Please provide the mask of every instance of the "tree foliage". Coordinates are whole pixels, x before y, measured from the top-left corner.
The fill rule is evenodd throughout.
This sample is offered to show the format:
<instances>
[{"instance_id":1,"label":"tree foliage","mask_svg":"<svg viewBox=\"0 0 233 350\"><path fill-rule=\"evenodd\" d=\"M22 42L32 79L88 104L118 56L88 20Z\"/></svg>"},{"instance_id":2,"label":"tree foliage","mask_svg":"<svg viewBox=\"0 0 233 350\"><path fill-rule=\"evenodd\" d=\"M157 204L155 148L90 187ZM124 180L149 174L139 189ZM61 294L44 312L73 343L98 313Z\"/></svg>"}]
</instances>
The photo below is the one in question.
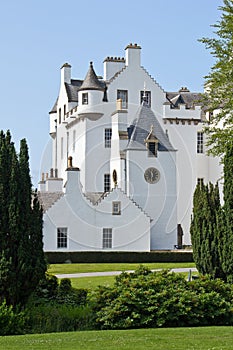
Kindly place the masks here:
<instances>
[{"instance_id":1,"label":"tree foliage","mask_svg":"<svg viewBox=\"0 0 233 350\"><path fill-rule=\"evenodd\" d=\"M5 135L3 131L0 134L0 277L0 301L6 300L7 304L16 305L25 303L29 296L38 284L40 279L44 276L46 269L46 263L44 257L42 241L42 212L36 194L34 194L34 200L32 204L32 187L29 168L29 162L28 149L26 140L21 140L19 156L17 155L14 144L11 140L11 136L9 130Z\"/></svg>"},{"instance_id":2,"label":"tree foliage","mask_svg":"<svg viewBox=\"0 0 233 350\"><path fill-rule=\"evenodd\" d=\"M224 276L220 262L220 253L222 248L221 246L220 233L218 225L221 214L221 209L218 185L214 186L212 184L206 185L202 184L198 184L194 193L193 204L193 212L190 229L193 251L193 255L198 271L203 275L207 274L214 278L223 278Z\"/></svg>"},{"instance_id":3,"label":"tree foliage","mask_svg":"<svg viewBox=\"0 0 233 350\"><path fill-rule=\"evenodd\" d=\"M232 324L233 320L232 303L233 290L231 285L226 284L220 279L211 280L207 277L203 277L198 280L189 282L181 275L166 271L160 272L151 272L144 268L140 268L133 273L123 273L116 278L116 284L112 287L99 287L92 296L92 302L91 306L96 317L95 321L97 326L102 329L152 328L155 327L170 327L195 326Z\"/></svg>"},{"instance_id":4,"label":"tree foliage","mask_svg":"<svg viewBox=\"0 0 233 350\"><path fill-rule=\"evenodd\" d=\"M215 38L202 38L200 41L204 43L207 49L209 49L211 53L216 60L209 73L205 78L206 92L203 97L203 102L206 108L211 112L210 124L206 130L208 137L208 145L210 148L210 152L215 155L223 155L232 139L233 135L233 54L233 0L223 0L223 6L219 7L222 12L220 19L213 27L215 28Z\"/></svg>"}]
</instances>

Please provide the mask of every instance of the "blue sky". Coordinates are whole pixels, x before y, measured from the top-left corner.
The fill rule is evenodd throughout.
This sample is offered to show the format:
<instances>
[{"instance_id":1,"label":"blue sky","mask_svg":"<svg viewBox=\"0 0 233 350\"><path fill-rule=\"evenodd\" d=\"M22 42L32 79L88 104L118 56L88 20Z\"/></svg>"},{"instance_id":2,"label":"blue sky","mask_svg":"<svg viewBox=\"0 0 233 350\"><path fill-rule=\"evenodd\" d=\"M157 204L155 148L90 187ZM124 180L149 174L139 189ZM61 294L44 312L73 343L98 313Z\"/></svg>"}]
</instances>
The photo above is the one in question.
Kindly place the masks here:
<instances>
[{"instance_id":1,"label":"blue sky","mask_svg":"<svg viewBox=\"0 0 233 350\"><path fill-rule=\"evenodd\" d=\"M4 130L10 129L17 148L21 138L26 138L29 146L32 181L36 187L39 173L44 166L46 150L49 146L49 122L48 113L54 103L58 93L60 81L60 68L63 63L68 62L72 65L72 78L84 79L90 61L94 61L94 67L98 76L103 74L103 60L108 56L124 56L124 50L128 43L138 43L142 48L142 64L146 69L166 91L176 91L182 86L186 86L192 91L203 91L203 78L209 71L214 61L211 55L197 39L204 37L213 37L213 31L212 25L219 20L221 13L217 8L222 5L222 0L148 0L144 2L137 0L120 0L116 1L106 0L69 0L65 1L57 0L9 0L1 1L0 8L1 17L0 26L0 42L1 46L0 63L0 97L1 101L0 128Z\"/></svg>"}]
</instances>

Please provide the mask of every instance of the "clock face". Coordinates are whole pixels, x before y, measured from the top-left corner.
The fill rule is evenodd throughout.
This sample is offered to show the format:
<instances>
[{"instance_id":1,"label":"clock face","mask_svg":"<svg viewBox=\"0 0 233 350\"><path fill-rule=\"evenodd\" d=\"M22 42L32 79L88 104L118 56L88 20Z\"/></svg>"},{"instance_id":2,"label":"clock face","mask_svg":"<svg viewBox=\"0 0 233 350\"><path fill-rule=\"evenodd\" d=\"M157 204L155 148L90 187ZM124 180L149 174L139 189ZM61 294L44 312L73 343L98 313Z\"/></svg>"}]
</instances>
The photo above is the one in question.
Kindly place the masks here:
<instances>
[{"instance_id":1,"label":"clock face","mask_svg":"<svg viewBox=\"0 0 233 350\"><path fill-rule=\"evenodd\" d=\"M160 178L160 174L158 170L155 168L151 167L147 169L146 170L144 174L144 177L145 179L148 183L153 184L158 182Z\"/></svg>"}]
</instances>

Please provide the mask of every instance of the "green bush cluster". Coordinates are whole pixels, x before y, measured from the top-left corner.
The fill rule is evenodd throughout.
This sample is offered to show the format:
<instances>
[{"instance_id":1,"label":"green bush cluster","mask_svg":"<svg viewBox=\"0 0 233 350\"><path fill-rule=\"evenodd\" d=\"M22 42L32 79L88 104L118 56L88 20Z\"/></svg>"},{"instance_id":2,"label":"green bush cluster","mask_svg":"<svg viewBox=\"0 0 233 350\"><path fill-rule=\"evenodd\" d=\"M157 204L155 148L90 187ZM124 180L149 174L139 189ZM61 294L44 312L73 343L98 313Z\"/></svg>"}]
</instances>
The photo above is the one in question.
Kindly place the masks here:
<instances>
[{"instance_id":1,"label":"green bush cluster","mask_svg":"<svg viewBox=\"0 0 233 350\"><path fill-rule=\"evenodd\" d=\"M233 325L233 287L218 279L210 280L207 276L191 282L186 281L184 277L178 274L170 273L166 271L153 273L143 267L133 273L122 273L116 280L115 286L111 288L101 287L93 293L91 300L97 326L101 329L120 329L135 328L158 327L171 327L217 325Z\"/></svg>"},{"instance_id":2,"label":"green bush cluster","mask_svg":"<svg viewBox=\"0 0 233 350\"><path fill-rule=\"evenodd\" d=\"M8 306L4 300L0 306L0 336L9 335L22 334L24 330L26 321L25 315L23 312L19 312L16 310L14 310L12 306Z\"/></svg>"}]
</instances>

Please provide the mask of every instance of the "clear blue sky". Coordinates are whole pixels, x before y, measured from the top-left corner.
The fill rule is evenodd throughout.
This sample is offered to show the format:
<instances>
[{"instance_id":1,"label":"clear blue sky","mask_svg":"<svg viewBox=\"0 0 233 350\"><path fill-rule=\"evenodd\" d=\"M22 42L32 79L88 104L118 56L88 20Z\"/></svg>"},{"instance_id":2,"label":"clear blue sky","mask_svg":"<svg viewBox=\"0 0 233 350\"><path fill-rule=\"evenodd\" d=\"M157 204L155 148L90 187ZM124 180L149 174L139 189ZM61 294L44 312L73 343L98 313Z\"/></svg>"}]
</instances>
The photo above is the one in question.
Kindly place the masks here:
<instances>
[{"instance_id":1,"label":"clear blue sky","mask_svg":"<svg viewBox=\"0 0 233 350\"><path fill-rule=\"evenodd\" d=\"M1 1L0 8L1 17L0 26L0 42L1 46L0 63L0 75L1 79L0 90L1 107L0 120L0 129L10 129L17 148L21 139L26 137L30 151L30 159L32 179L36 187L44 153L49 140L49 123L48 113L54 103L58 93L60 78L60 68L63 63L68 62L72 65L72 78L84 78L89 65L89 61L93 61L97 75L103 75L102 62L108 56L124 56L124 49L128 43L138 43L142 48L142 64L146 69L166 91L176 91L182 86L186 86L192 91L203 91L203 78L209 71L214 61L212 57L202 44L198 42L199 37L213 37L213 28L210 26L219 20L221 13L217 8L222 5L222 0L149 0L145 1L133 0L120 0L116 1L106 0L69 0L65 1L57 0L7 0Z\"/></svg>"}]
</instances>

